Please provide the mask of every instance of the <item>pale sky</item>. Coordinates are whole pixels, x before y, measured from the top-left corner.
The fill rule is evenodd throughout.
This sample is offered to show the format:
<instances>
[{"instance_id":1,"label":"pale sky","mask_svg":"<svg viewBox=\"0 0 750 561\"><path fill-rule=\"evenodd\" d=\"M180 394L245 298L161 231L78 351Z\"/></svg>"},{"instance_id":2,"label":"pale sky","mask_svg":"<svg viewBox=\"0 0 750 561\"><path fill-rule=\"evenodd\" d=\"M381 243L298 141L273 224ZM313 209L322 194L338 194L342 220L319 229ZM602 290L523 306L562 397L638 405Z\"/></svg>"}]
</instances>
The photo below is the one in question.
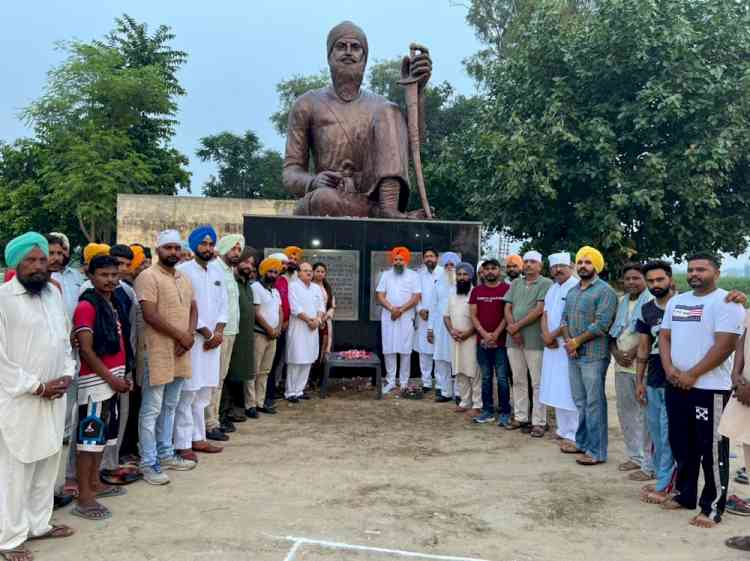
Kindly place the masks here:
<instances>
[{"instance_id":1,"label":"pale sky","mask_svg":"<svg viewBox=\"0 0 750 561\"><path fill-rule=\"evenodd\" d=\"M200 137L226 130L241 133L251 128L267 147L283 150L283 141L272 128L269 117L278 107L277 82L296 74L313 74L326 66L325 40L329 28L347 18L361 26L368 35L370 62L407 54L409 42L418 41L430 48L434 63L433 84L447 80L462 94L472 94L474 85L464 71L462 60L479 50L479 45L465 21L466 10L448 0L309 1L297 0L219 0L212 2L162 0L107 2L88 0L49 0L4 1L0 21L0 50L4 64L0 90L0 140L11 141L31 133L18 117L18 111L42 94L47 71L62 60L62 54L55 50L55 42L74 38L85 41L100 38L112 29L115 18L125 12L154 29L161 24L169 25L176 35L174 47L187 51L190 56L179 77L188 94L180 100L179 124L174 145L190 158L193 194L197 194L213 168L194 157Z\"/></svg>"}]
</instances>

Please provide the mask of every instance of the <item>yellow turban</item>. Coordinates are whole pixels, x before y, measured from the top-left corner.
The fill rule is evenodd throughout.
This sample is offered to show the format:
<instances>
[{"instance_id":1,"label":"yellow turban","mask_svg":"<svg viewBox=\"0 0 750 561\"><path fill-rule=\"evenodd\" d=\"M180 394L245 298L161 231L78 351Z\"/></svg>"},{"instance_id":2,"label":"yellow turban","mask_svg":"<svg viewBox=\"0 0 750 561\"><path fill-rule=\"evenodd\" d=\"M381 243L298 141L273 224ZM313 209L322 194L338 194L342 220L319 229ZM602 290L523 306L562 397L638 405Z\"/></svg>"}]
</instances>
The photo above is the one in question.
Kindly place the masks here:
<instances>
[{"instance_id":1,"label":"yellow turban","mask_svg":"<svg viewBox=\"0 0 750 561\"><path fill-rule=\"evenodd\" d=\"M409 249L405 247L401 246L397 246L392 249L390 255L391 263L397 256L401 256L403 259L405 264L408 264L410 262L411 254Z\"/></svg>"},{"instance_id":2,"label":"yellow turban","mask_svg":"<svg viewBox=\"0 0 750 561\"><path fill-rule=\"evenodd\" d=\"M302 258L304 253L302 249L296 246L289 246L284 249L284 254L288 257L293 258L297 261L300 261Z\"/></svg>"},{"instance_id":3,"label":"yellow turban","mask_svg":"<svg viewBox=\"0 0 750 561\"><path fill-rule=\"evenodd\" d=\"M272 269L276 269L278 273L282 271L282 264L280 260L271 258L270 257L264 259L259 266L259 273L262 278L268 271Z\"/></svg>"},{"instance_id":4,"label":"yellow turban","mask_svg":"<svg viewBox=\"0 0 750 561\"><path fill-rule=\"evenodd\" d=\"M137 245L133 245L129 247L132 251L134 256L131 263L131 272L135 273L145 260L145 255L142 247Z\"/></svg>"},{"instance_id":5,"label":"yellow turban","mask_svg":"<svg viewBox=\"0 0 750 561\"><path fill-rule=\"evenodd\" d=\"M522 259L519 255L515 254L511 254L506 257L506 266L509 265L514 264L518 266L519 267L523 267L523 263L524 264Z\"/></svg>"},{"instance_id":6,"label":"yellow turban","mask_svg":"<svg viewBox=\"0 0 750 561\"><path fill-rule=\"evenodd\" d=\"M577 252L576 257L576 263L580 260L584 258L588 258L592 263L597 272L600 273L604 268L605 264L604 259L600 251L592 247L588 246L584 246Z\"/></svg>"},{"instance_id":7,"label":"yellow turban","mask_svg":"<svg viewBox=\"0 0 750 561\"><path fill-rule=\"evenodd\" d=\"M84 248L83 254L84 258L84 262L87 264L95 257L101 255L108 255L110 250L110 246L106 244L90 243Z\"/></svg>"}]
</instances>

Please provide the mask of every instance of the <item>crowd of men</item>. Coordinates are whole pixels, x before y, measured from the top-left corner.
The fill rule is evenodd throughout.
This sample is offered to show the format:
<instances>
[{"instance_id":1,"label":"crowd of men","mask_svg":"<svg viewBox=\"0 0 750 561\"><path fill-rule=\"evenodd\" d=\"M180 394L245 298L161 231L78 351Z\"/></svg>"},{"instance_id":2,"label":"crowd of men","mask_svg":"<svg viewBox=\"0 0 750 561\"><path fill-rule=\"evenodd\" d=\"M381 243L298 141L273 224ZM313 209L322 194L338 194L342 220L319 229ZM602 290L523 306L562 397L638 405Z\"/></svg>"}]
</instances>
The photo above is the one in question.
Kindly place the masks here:
<instances>
[{"instance_id":1,"label":"crowd of men","mask_svg":"<svg viewBox=\"0 0 750 561\"><path fill-rule=\"evenodd\" d=\"M323 263L309 264L295 245L260 261L241 235L218 237L212 226L199 226L184 241L174 229L159 233L154 263L145 246L90 244L83 250L83 268L72 266L70 243L65 235L29 232L7 243L4 262L13 270L0 289L0 556L11 561L31 561L27 540L70 537L73 529L50 523L53 507L76 501L70 513L85 520L106 520L113 514L99 499L126 495L125 484L141 479L156 486L171 482L165 471L194 470L202 454L219 454L238 422L275 414L274 400L285 370L284 398L292 405L306 399L311 370L331 347L334 300ZM554 441L581 466L594 466L608 461L606 375L613 361L618 414L628 457L617 467L633 480L647 482L640 490L641 500L669 509L699 510L690 524L713 528L727 510L750 514L748 504L734 496L728 501L730 439L743 443L746 466L750 459L750 376L745 370L747 356L745 294L718 289L719 260L708 252L688 258L689 293L676 294L670 265L662 260L624 266L622 298L599 275L605 267L601 252L586 245L572 259L566 252L548 256L550 278L543 276L543 256L537 251L482 262L478 270L454 253L424 247L421 269L410 269L411 252L405 247L392 248L390 268L381 274L375 292L381 308L382 351L386 368L386 395L409 386L412 351L418 352L422 389L477 424L491 424L543 439L551 425L547 407L554 410ZM64 440L69 442L63 489L55 489ZM700 469L706 482L698 497ZM750 545L738 537L733 546Z\"/></svg>"}]
</instances>

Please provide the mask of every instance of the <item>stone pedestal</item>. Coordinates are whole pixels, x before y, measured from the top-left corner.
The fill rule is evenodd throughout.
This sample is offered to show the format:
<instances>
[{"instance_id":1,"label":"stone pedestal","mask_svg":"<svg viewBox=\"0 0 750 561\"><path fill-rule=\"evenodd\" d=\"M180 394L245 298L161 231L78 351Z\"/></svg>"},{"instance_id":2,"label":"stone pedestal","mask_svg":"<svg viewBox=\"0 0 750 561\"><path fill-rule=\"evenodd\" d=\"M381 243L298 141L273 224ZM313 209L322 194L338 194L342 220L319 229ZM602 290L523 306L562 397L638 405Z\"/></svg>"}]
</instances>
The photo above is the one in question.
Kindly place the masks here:
<instances>
[{"instance_id":1,"label":"stone pedestal","mask_svg":"<svg viewBox=\"0 0 750 561\"><path fill-rule=\"evenodd\" d=\"M357 348L380 352L380 309L374 300L374 292L380 273L388 267L388 253L392 247L399 245L407 246L412 252L411 268L418 269L421 265L421 252L426 246L442 251L454 251L473 264L478 261L481 223L477 222L394 220L327 217L264 216L245 214L244 219L244 232L247 244L256 248L263 257L290 245L300 246L305 252L305 261L325 263L329 269L329 279L337 300L337 308L334 326L334 350Z\"/></svg>"}]
</instances>

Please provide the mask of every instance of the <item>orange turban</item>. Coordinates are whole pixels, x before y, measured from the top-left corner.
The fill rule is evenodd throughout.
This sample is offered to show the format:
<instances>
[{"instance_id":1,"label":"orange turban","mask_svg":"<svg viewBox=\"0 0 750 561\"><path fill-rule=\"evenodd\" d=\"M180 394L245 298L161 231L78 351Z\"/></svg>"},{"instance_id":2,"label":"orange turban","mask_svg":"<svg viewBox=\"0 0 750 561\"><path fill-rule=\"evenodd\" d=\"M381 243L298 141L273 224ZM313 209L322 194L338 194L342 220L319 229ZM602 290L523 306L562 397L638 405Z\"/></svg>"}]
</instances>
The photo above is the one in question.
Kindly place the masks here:
<instances>
[{"instance_id":1,"label":"orange turban","mask_svg":"<svg viewBox=\"0 0 750 561\"><path fill-rule=\"evenodd\" d=\"M509 265L514 264L518 266L519 267L523 267L523 261L521 257L519 255L515 254L511 254L506 257L506 266Z\"/></svg>"},{"instance_id":2,"label":"orange turban","mask_svg":"<svg viewBox=\"0 0 750 561\"><path fill-rule=\"evenodd\" d=\"M284 249L284 254L292 258L299 262L302 258L304 253L302 249L296 246L289 246Z\"/></svg>"},{"instance_id":3,"label":"orange turban","mask_svg":"<svg viewBox=\"0 0 750 561\"><path fill-rule=\"evenodd\" d=\"M131 263L131 272L135 273L137 270L143 263L145 259L145 255L142 246L134 245L129 247L132 251L134 256Z\"/></svg>"},{"instance_id":4,"label":"orange turban","mask_svg":"<svg viewBox=\"0 0 750 561\"><path fill-rule=\"evenodd\" d=\"M87 264L95 257L101 255L108 255L110 250L110 246L106 244L90 243L84 248L83 254L84 258L84 262Z\"/></svg>"},{"instance_id":5,"label":"orange turban","mask_svg":"<svg viewBox=\"0 0 750 561\"><path fill-rule=\"evenodd\" d=\"M282 264L280 260L269 257L263 260L260 264L258 270L261 277L265 276L268 271L272 269L276 269L280 273L282 269Z\"/></svg>"},{"instance_id":6,"label":"orange turban","mask_svg":"<svg viewBox=\"0 0 750 561\"><path fill-rule=\"evenodd\" d=\"M396 258L394 257L401 256L403 259L405 264L408 264L410 262L411 254L409 249L403 246L399 246L392 249L390 254L391 262Z\"/></svg>"}]
</instances>

